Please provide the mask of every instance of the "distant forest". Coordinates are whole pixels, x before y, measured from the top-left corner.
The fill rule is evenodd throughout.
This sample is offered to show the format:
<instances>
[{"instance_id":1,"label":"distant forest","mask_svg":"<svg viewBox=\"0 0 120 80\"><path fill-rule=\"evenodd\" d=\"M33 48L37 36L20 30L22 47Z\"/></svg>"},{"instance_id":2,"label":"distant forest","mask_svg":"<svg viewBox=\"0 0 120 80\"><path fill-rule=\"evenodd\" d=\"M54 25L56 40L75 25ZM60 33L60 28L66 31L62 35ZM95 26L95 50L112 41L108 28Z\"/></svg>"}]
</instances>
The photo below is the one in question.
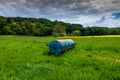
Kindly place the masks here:
<instances>
[{"instance_id":1,"label":"distant forest","mask_svg":"<svg viewBox=\"0 0 120 80\"><path fill-rule=\"evenodd\" d=\"M21 35L38 36L52 36L50 35L59 36L69 35L82 36L87 36L91 35L89 36L96 35L120 35L120 27L112 28L108 28L107 26L105 27L96 26L88 27L84 27L84 26L80 24L75 24L67 23L60 21L56 21L58 20L53 21L43 18L32 18L16 17L6 17L0 16L0 35Z\"/></svg>"}]
</instances>

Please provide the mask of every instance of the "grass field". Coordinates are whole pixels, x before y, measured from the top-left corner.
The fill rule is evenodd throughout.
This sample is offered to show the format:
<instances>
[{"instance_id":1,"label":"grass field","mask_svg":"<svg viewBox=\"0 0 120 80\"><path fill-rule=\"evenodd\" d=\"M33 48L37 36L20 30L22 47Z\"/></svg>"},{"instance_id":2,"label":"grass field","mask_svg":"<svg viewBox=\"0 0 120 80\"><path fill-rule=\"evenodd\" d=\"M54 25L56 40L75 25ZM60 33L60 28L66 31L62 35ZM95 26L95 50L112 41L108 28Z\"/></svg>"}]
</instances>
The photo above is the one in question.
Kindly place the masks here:
<instances>
[{"instance_id":1,"label":"grass field","mask_svg":"<svg viewBox=\"0 0 120 80\"><path fill-rule=\"evenodd\" d=\"M50 49L46 46L46 42L50 42L56 38L48 37L37 37L17 36L0 36L0 80L120 80L120 37L94 37L88 38L90 37L80 38L73 38L75 37L71 38L77 43L74 49L67 51L62 55L58 56L52 55L48 55L47 53Z\"/></svg>"}]
</instances>

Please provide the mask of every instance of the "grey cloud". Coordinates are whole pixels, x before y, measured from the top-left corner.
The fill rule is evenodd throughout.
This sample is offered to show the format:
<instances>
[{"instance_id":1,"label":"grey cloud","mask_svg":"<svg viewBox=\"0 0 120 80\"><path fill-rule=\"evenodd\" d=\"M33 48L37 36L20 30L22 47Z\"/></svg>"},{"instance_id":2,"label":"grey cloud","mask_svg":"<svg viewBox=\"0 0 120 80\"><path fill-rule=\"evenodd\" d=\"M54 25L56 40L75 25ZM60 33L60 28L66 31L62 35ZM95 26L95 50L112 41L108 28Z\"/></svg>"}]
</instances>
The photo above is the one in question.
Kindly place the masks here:
<instances>
[{"instance_id":1,"label":"grey cloud","mask_svg":"<svg viewBox=\"0 0 120 80\"><path fill-rule=\"evenodd\" d=\"M84 15L85 17L85 15L90 16L90 15L95 16L103 14L109 13L113 14L112 13L120 12L120 0L0 0L0 15L9 16L17 16L34 17L42 17L51 19L55 20L54 19L66 20L71 18L71 19L73 18L77 20L78 19L80 15ZM101 20L99 21L98 22L100 22L104 19L101 15ZM96 22L97 24L97 20Z\"/></svg>"},{"instance_id":2,"label":"grey cloud","mask_svg":"<svg viewBox=\"0 0 120 80\"><path fill-rule=\"evenodd\" d=\"M96 21L96 23L101 23L105 21L106 19L106 17L104 16L102 16L101 19Z\"/></svg>"}]
</instances>

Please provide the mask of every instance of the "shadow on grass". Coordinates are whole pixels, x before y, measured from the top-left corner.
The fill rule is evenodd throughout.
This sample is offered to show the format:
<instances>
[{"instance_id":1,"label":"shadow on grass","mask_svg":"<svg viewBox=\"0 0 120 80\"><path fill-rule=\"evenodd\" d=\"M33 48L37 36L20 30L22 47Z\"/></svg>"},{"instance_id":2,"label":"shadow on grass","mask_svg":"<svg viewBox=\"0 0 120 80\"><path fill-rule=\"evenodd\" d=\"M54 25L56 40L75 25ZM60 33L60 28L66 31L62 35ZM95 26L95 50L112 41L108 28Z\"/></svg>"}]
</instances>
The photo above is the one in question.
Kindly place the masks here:
<instances>
[{"instance_id":1,"label":"shadow on grass","mask_svg":"<svg viewBox=\"0 0 120 80\"><path fill-rule=\"evenodd\" d=\"M69 52L73 49L76 47L74 47L70 49L67 49L64 51L60 53L51 53L51 52L47 50L43 52L43 55L53 56L58 57L60 57Z\"/></svg>"},{"instance_id":2,"label":"shadow on grass","mask_svg":"<svg viewBox=\"0 0 120 80\"><path fill-rule=\"evenodd\" d=\"M62 55L66 52L64 52L58 54L52 53L49 51L45 51L44 50L43 55L53 56L58 57L64 56Z\"/></svg>"}]
</instances>

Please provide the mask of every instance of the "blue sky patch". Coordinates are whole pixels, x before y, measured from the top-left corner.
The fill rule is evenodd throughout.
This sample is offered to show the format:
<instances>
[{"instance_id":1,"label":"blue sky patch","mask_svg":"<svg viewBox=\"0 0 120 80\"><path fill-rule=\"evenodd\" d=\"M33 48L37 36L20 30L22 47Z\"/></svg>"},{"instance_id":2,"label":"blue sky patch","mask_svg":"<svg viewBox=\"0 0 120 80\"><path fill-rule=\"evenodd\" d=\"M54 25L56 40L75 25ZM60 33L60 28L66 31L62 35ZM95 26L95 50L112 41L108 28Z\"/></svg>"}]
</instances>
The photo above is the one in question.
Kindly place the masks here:
<instances>
[{"instance_id":1,"label":"blue sky patch","mask_svg":"<svg viewBox=\"0 0 120 80\"><path fill-rule=\"evenodd\" d=\"M112 16L114 16L114 19L120 19L120 12L118 13L113 13Z\"/></svg>"}]
</instances>

